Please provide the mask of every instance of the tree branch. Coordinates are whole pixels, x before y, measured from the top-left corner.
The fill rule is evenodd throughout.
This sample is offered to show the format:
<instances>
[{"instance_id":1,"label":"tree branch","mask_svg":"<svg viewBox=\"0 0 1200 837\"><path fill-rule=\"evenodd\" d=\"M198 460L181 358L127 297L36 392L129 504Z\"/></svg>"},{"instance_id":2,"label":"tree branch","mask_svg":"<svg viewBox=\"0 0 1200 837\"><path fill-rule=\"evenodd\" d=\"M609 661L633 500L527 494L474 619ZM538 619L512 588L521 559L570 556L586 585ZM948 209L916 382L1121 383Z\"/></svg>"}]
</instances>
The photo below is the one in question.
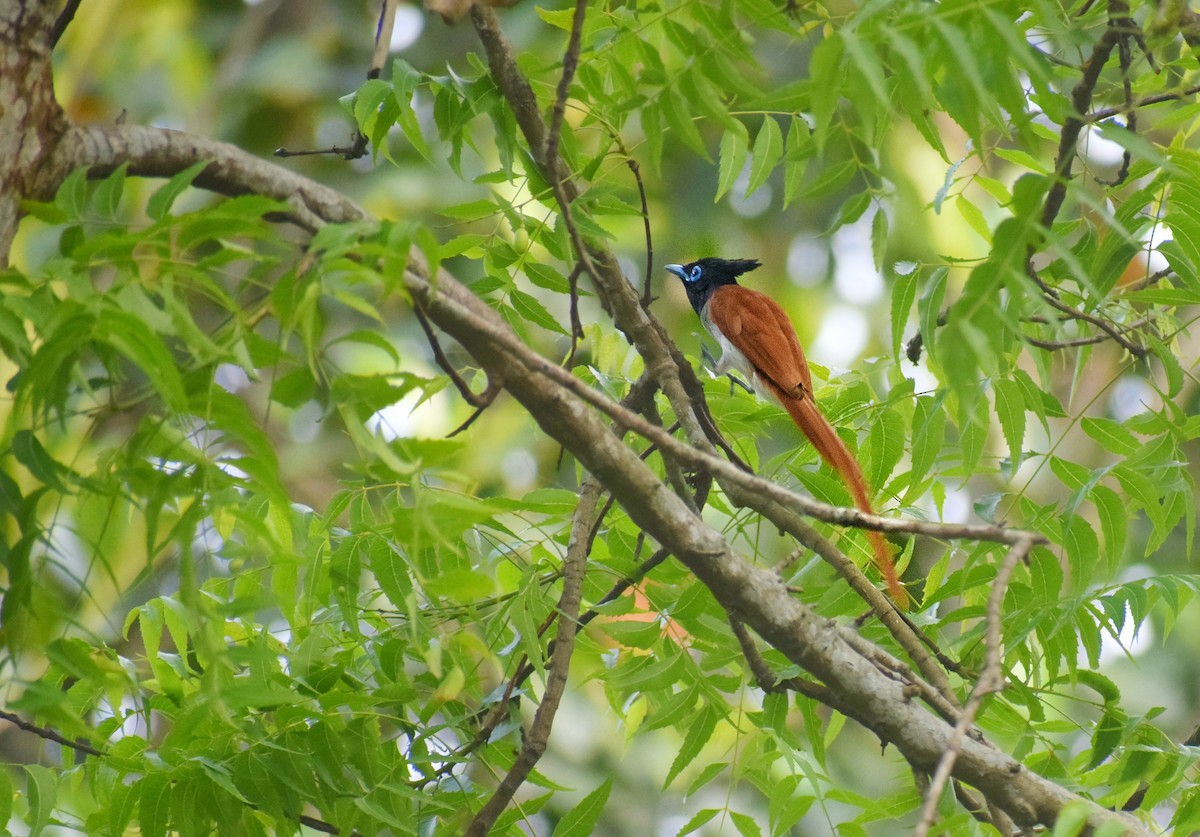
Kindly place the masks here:
<instances>
[{"instance_id":1,"label":"tree branch","mask_svg":"<svg viewBox=\"0 0 1200 837\"><path fill-rule=\"evenodd\" d=\"M637 455L609 431L592 407L600 398L554 364L546 362L521 343L491 309L448 276L438 276L436 293L414 258L404 279L409 292L422 300L431 319L453 336L487 369L506 369L506 387L547 433L574 452L584 466L609 490L638 526L671 551L708 587L727 612L742 620L785 656L823 682L846 714L896 746L913 765L933 772L950 743L953 727L909 700L906 684L879 669L846 641L838 627L795 600L773 571L755 567L738 555L641 461ZM1028 771L1005 753L981 740L967 736L951 773L978 789L1022 826L1052 823L1067 802L1085 802L1092 828L1106 821L1118 822L1133 834L1147 834L1137 821L1101 808ZM696 450L668 436L653 441L672 446L674 453L732 478L751 480L769 495L782 489L744 474L725 461ZM985 531L1007 542L1038 541L1039 536L987 527L947 527L951 529ZM622 416L628 427L649 423L635 416ZM877 519L888 529L910 523Z\"/></svg>"},{"instance_id":2,"label":"tree branch","mask_svg":"<svg viewBox=\"0 0 1200 837\"><path fill-rule=\"evenodd\" d=\"M1003 688L1001 621L1002 602L1012 574L1018 564L1026 560L1033 546L1031 541L1022 541L1012 545L1002 564L990 591L986 613L985 652L984 669L954 729L947 747L939 762L926 793L919 821L913 837L923 837L927 834L936 814L937 801L950 776L964 739L972 725L985 697Z\"/></svg>"},{"instance_id":3,"label":"tree branch","mask_svg":"<svg viewBox=\"0 0 1200 837\"><path fill-rule=\"evenodd\" d=\"M41 738L91 756L105 756L104 752L93 747L85 742L68 739L55 731L26 721L16 714L0 709L0 718L7 721L21 730L31 733Z\"/></svg>"},{"instance_id":4,"label":"tree branch","mask_svg":"<svg viewBox=\"0 0 1200 837\"><path fill-rule=\"evenodd\" d=\"M658 383L692 444L703 447L719 443L695 412L695 399L688 395L702 390L693 370L676 348L660 324L643 308L636 292L622 272L614 255L606 249L580 242L577 235L573 238L579 254L595 284L598 296L607 311L611 311L614 323L641 355L648 370ZM493 79L512 109L536 163L548 182L561 184L555 195L565 219L569 220L569 205L576 195L574 184L560 175L558 160L547 157L547 130L535 94L517 63L515 54L492 9L476 5L471 10L472 21L485 52Z\"/></svg>"},{"instance_id":5,"label":"tree branch","mask_svg":"<svg viewBox=\"0 0 1200 837\"><path fill-rule=\"evenodd\" d=\"M950 537L971 537L1013 544L1023 538L1038 542L1039 536L993 526L954 526L885 519L824 506L745 472L708 452L684 443L587 386L522 343L498 314L445 272L438 273L436 291L420 254L414 252L400 281L438 327L455 338L489 375L503 373L507 388L547 433L573 452L643 530L680 559L711 590L719 602L793 662L821 681L846 714L896 746L912 764L933 771L950 742L953 727L909 699L905 684L883 672L848 644L838 628L794 599L774 572L753 566L738 555L641 461L637 454L607 429L597 410L644 436L680 461L716 476L728 488L731 484L805 514L815 513L835 523ZM284 182L304 197L292 205L306 223L358 220L365 216L352 202L232 147L151 129L117 135L162 143L170 153L137 171L170 175L194 162L178 152L190 141L202 160L215 151L227 164L206 170L206 183L229 195L252 191L260 184L270 196L285 197ZM997 749L967 736L951 774L977 788L1022 826L1052 823L1064 805L1081 798L1034 774ZM1117 821L1134 834L1146 833L1136 821L1087 803L1091 826ZM78 155L92 164L120 165L108 128L101 151Z\"/></svg>"},{"instance_id":6,"label":"tree branch","mask_svg":"<svg viewBox=\"0 0 1200 837\"><path fill-rule=\"evenodd\" d=\"M365 211L340 193L229 144L173 130L132 125L71 126L40 173L31 197L48 201L69 172L81 167L90 168L92 176L101 177L127 163L130 174L151 177L171 177L198 162L208 160L209 164L193 182L198 187L229 196L254 194L273 198L289 205L288 221L311 233L326 223L344 223L367 218Z\"/></svg>"},{"instance_id":7,"label":"tree branch","mask_svg":"<svg viewBox=\"0 0 1200 837\"><path fill-rule=\"evenodd\" d=\"M486 837L499 816L533 769L545 750L559 704L566 685L570 660L573 652L581 601L584 574L591 541L590 532L596 517L601 485L598 480L589 477L582 488L574 518L563 570L563 588L558 607L558 629L547 670L547 680L542 700L526 733L520 753L496 791L474 818L465 833L469 837Z\"/></svg>"}]
</instances>

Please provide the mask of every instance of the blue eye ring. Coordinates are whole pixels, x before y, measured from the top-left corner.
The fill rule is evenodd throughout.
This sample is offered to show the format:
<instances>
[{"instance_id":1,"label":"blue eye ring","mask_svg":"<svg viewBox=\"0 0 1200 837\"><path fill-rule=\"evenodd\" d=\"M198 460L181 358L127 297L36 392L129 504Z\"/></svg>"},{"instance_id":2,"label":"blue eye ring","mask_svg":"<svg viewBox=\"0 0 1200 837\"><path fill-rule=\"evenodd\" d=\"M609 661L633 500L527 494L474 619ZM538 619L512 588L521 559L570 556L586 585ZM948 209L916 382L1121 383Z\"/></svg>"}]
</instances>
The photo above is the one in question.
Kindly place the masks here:
<instances>
[{"instance_id":1,"label":"blue eye ring","mask_svg":"<svg viewBox=\"0 0 1200 837\"><path fill-rule=\"evenodd\" d=\"M693 282L698 281L701 277L702 273L702 269L700 265L694 265L691 270L689 277L689 281Z\"/></svg>"}]
</instances>

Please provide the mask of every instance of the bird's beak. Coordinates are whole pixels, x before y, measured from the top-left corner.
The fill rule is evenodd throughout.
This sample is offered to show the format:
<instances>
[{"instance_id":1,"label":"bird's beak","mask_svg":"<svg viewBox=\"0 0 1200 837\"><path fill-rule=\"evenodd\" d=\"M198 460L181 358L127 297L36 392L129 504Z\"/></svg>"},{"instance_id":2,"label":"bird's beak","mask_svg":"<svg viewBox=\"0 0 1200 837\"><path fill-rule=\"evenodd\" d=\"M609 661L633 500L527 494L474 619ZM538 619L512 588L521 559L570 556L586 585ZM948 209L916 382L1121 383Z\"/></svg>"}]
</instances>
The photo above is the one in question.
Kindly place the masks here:
<instances>
[{"instance_id":1,"label":"bird's beak","mask_svg":"<svg viewBox=\"0 0 1200 837\"><path fill-rule=\"evenodd\" d=\"M675 275L681 279L686 281L686 273L683 266L679 264L666 264L664 267L665 270Z\"/></svg>"}]
</instances>

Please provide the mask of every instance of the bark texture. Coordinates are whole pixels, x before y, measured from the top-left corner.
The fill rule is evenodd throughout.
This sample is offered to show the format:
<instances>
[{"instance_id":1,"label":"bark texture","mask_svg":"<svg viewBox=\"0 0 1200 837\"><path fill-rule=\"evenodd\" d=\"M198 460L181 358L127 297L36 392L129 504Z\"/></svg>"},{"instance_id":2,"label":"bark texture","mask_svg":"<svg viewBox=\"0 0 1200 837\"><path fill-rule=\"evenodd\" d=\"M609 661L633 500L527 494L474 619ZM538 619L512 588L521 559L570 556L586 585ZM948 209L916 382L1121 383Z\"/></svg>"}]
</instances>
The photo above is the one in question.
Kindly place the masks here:
<instances>
[{"instance_id":1,"label":"bark texture","mask_svg":"<svg viewBox=\"0 0 1200 837\"><path fill-rule=\"evenodd\" d=\"M20 200L33 196L43 165L56 148L67 129L67 120L54 95L51 59L51 34L56 14L53 4L36 0L0 0L0 267L6 266L19 219Z\"/></svg>"}]
</instances>

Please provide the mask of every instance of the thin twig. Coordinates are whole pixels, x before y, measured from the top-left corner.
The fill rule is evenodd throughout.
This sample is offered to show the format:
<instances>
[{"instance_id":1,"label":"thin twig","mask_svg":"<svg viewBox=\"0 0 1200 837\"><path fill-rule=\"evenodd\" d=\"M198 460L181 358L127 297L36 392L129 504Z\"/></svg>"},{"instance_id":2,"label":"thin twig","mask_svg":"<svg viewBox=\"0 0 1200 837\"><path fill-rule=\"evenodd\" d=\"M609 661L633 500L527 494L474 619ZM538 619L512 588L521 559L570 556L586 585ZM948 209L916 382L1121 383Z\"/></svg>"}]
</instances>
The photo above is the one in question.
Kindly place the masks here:
<instances>
[{"instance_id":1,"label":"thin twig","mask_svg":"<svg viewBox=\"0 0 1200 837\"><path fill-rule=\"evenodd\" d=\"M51 48L56 46L69 25L72 21L82 1L83 0L67 0L66 4L58 16L51 32Z\"/></svg>"},{"instance_id":2,"label":"thin twig","mask_svg":"<svg viewBox=\"0 0 1200 837\"><path fill-rule=\"evenodd\" d=\"M399 0L383 0L377 22L371 59L366 77L369 80L379 78L385 65L389 50ZM275 149L274 156L284 158L332 154L339 155L345 160L359 159L366 155L369 149L369 138L356 127L351 136L350 146L334 146L324 149L289 150L283 147ZM464 424L456 433L466 428Z\"/></svg>"},{"instance_id":3,"label":"thin twig","mask_svg":"<svg viewBox=\"0 0 1200 837\"><path fill-rule=\"evenodd\" d=\"M564 54L562 72L557 89L554 107L551 116L546 147L546 158L549 165L556 166L559 160L558 151L560 136L566 105L574 75L578 67L579 55L581 47L582 29L586 18L587 0L576 0L571 31L569 35L567 48Z\"/></svg>"},{"instance_id":4,"label":"thin twig","mask_svg":"<svg viewBox=\"0 0 1200 837\"><path fill-rule=\"evenodd\" d=\"M380 76L390 50L390 45L395 23L396 11L400 0L383 0L377 25L371 62L367 75L367 79L374 79Z\"/></svg>"},{"instance_id":5,"label":"thin twig","mask_svg":"<svg viewBox=\"0 0 1200 837\"><path fill-rule=\"evenodd\" d=\"M567 359L563 367L572 368L579 340L583 339L584 334L579 312L578 280L583 268L578 262L568 278L569 300L569 313L571 344Z\"/></svg>"},{"instance_id":6,"label":"thin twig","mask_svg":"<svg viewBox=\"0 0 1200 837\"><path fill-rule=\"evenodd\" d=\"M840 711L838 701L826 687L816 682L803 678L778 679L762 656L744 624L735 615L727 613L727 617L734 635L738 641L751 672L759 688L765 693L782 693L788 691L794 691Z\"/></svg>"},{"instance_id":7,"label":"thin twig","mask_svg":"<svg viewBox=\"0 0 1200 837\"><path fill-rule=\"evenodd\" d=\"M467 420L447 436L452 437L466 430L495 399L503 387L501 382L490 377L484 390L476 394L458 372L445 354L429 321L420 304L414 302L413 311L426 337L437 364L447 375L464 400L476 409Z\"/></svg>"},{"instance_id":8,"label":"thin twig","mask_svg":"<svg viewBox=\"0 0 1200 837\"><path fill-rule=\"evenodd\" d=\"M1166 267L1143 277L1124 286L1123 293L1126 294L1145 289L1155 284L1175 272L1172 267ZM1131 330L1142 326L1150 322L1149 317L1127 327Z\"/></svg>"},{"instance_id":9,"label":"thin twig","mask_svg":"<svg viewBox=\"0 0 1200 837\"><path fill-rule=\"evenodd\" d=\"M1132 109L1133 93L1130 72L1132 60L1132 52L1129 42L1130 38L1124 38L1119 41L1118 48L1119 63L1122 77L1124 101L1128 109L1126 119L1126 130L1132 134L1137 134L1137 111ZM1132 160L1132 153L1128 147L1123 147L1122 164L1114 178L1110 180L1097 178L1097 182L1109 186L1120 186L1128 177L1129 171Z\"/></svg>"},{"instance_id":10,"label":"thin twig","mask_svg":"<svg viewBox=\"0 0 1200 837\"><path fill-rule=\"evenodd\" d=\"M1065 314L1070 318L1090 323L1103 331L1112 339L1137 358L1140 359L1145 357L1148 349L1131 341L1122 334L1120 328L1107 320L1088 314L1061 301L1056 294L1048 294L1043 297L1048 304ZM1038 279L1039 285L1042 280Z\"/></svg>"},{"instance_id":11,"label":"thin twig","mask_svg":"<svg viewBox=\"0 0 1200 837\"><path fill-rule=\"evenodd\" d=\"M1179 91L1157 94L1145 97L1131 103L1127 102L1123 107L1112 107L1096 110L1086 115L1084 121L1091 123L1100 122L1118 116L1127 114L1134 110L1154 105L1178 100L1200 94L1200 85L1194 85Z\"/></svg>"},{"instance_id":12,"label":"thin twig","mask_svg":"<svg viewBox=\"0 0 1200 837\"><path fill-rule=\"evenodd\" d=\"M913 837L924 837L928 832L936 815L937 802L950 776L959 753L963 739L970 729L985 697L1003 688L1003 678L1001 667L1003 653L1001 627L1002 604L1011 576L1017 565L1025 560L1035 544L1032 540L1025 539L1012 544L998 571L989 594L986 612L984 669L954 728L926 792L920 818Z\"/></svg>"},{"instance_id":13,"label":"thin twig","mask_svg":"<svg viewBox=\"0 0 1200 837\"><path fill-rule=\"evenodd\" d=\"M22 730L33 734L39 737L88 755L102 757L105 753L84 742L69 739L55 731L26 721L16 714L0 709L0 718L7 721Z\"/></svg>"},{"instance_id":14,"label":"thin twig","mask_svg":"<svg viewBox=\"0 0 1200 837\"><path fill-rule=\"evenodd\" d=\"M646 272L644 280L641 301L643 307L648 308L652 301L652 287L654 256L653 242L646 189L640 171L640 167L636 159L626 153L626 162L634 177L638 188L640 200L646 246L645 268Z\"/></svg>"},{"instance_id":15,"label":"thin twig","mask_svg":"<svg viewBox=\"0 0 1200 837\"><path fill-rule=\"evenodd\" d=\"M1128 18L1128 5L1121 0L1110 0L1110 22L1084 64L1081 77L1071 91L1071 108L1062 128L1055 163L1055 175L1043 203L1040 225L1047 233L1051 230L1065 199L1080 134L1086 123L1093 95L1101 73L1114 48L1127 43L1129 37L1140 38L1140 33L1135 22ZM1061 301L1058 292L1045 283L1032 265L1037 248L1031 243L1026 250L1026 275L1041 289L1048 304L1073 318L1088 322L1100 329L1134 356L1140 358L1146 356L1145 348L1127 339L1107 321L1074 308Z\"/></svg>"},{"instance_id":16,"label":"thin twig","mask_svg":"<svg viewBox=\"0 0 1200 837\"><path fill-rule=\"evenodd\" d=\"M1039 348L1052 351L1078 347L1100 343L1110 339L1108 335L1096 335L1061 341L1044 340L1028 336L1024 338L1025 342ZM1126 327L1127 331L1134 330L1143 327L1151 322L1151 318L1143 318Z\"/></svg>"},{"instance_id":17,"label":"thin twig","mask_svg":"<svg viewBox=\"0 0 1200 837\"><path fill-rule=\"evenodd\" d=\"M526 733L520 753L493 795L477 813L465 833L468 837L485 837L545 751L556 713L566 686L570 660L573 652L588 553L587 547L602 488L600 481L589 476L581 490L564 563L563 589L558 606L558 628L553 651L546 670L546 685L542 700Z\"/></svg>"},{"instance_id":18,"label":"thin twig","mask_svg":"<svg viewBox=\"0 0 1200 837\"><path fill-rule=\"evenodd\" d=\"M108 753L100 750L84 742L71 740L51 729L28 722L16 714L0 709L0 718L7 721L22 730L33 734L41 738L69 748L84 754L101 758L107 757ZM306 815L299 815L296 820L301 824L323 833L334 834L344 833L342 829L318 818ZM350 833L351 837L362 837L359 832L353 829ZM258 806L251 803L245 802L251 808L258 811Z\"/></svg>"}]
</instances>

